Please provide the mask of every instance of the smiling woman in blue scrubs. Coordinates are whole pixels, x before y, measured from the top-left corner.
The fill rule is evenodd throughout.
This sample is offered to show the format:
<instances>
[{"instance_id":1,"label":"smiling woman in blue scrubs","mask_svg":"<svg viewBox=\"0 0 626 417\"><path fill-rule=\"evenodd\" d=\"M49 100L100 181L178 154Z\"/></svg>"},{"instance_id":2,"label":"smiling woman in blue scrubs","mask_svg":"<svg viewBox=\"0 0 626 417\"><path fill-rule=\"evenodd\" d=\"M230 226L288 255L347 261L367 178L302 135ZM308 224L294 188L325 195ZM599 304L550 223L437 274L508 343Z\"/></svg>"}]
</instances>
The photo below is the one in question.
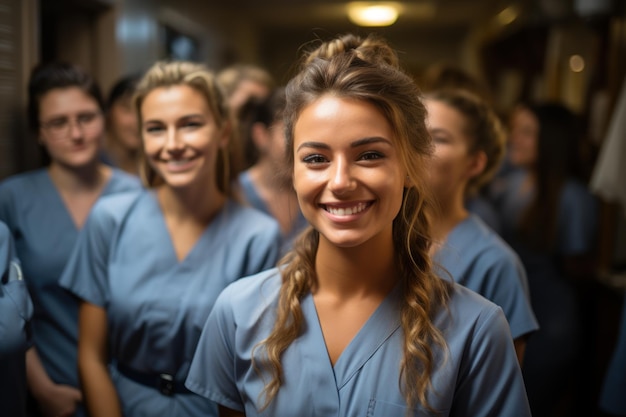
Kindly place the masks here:
<instances>
[{"instance_id":1,"label":"smiling woman in blue scrubs","mask_svg":"<svg viewBox=\"0 0 626 417\"><path fill-rule=\"evenodd\" d=\"M403 416L407 415L530 416L527 401L509 328L500 307L457 284L439 278L431 267L428 215L430 205L424 183L432 143L425 124L426 113L413 80L399 69L397 55L387 44L375 38L346 35L322 45L306 57L299 74L287 84L286 133L294 186L302 212L313 227L299 239L281 267L234 283L220 295L201 336L186 384L189 389L221 404L220 416Z\"/></svg>"},{"instance_id":2,"label":"smiling woman in blue scrubs","mask_svg":"<svg viewBox=\"0 0 626 417\"><path fill-rule=\"evenodd\" d=\"M236 202L230 197L232 154L230 150L233 129L225 100L212 72L200 65L188 62L156 63L138 84L135 99L143 145L143 176L150 188L105 199L96 206L82 234L60 283L82 300L80 315L79 366L86 404L91 416L161 416L176 417L215 416L218 409L214 403L190 392L183 386L201 330L217 296L232 281L274 266L279 254L280 228L271 217Z\"/></svg>"},{"instance_id":3,"label":"smiling woman in blue scrubs","mask_svg":"<svg viewBox=\"0 0 626 417\"><path fill-rule=\"evenodd\" d=\"M14 239L18 257L22 264L25 279L34 305L33 332L34 347L27 353L28 384L40 411L45 415L80 414L80 396L76 362L78 302L57 284L79 233L94 203L102 196L141 187L138 179L104 165L99 159L104 133L103 102L99 88L91 76L76 66L59 63L48 63L33 69L29 83L28 114L30 127L49 156L50 162L46 168L16 175L0 183L0 219L6 223Z\"/></svg>"}]
</instances>

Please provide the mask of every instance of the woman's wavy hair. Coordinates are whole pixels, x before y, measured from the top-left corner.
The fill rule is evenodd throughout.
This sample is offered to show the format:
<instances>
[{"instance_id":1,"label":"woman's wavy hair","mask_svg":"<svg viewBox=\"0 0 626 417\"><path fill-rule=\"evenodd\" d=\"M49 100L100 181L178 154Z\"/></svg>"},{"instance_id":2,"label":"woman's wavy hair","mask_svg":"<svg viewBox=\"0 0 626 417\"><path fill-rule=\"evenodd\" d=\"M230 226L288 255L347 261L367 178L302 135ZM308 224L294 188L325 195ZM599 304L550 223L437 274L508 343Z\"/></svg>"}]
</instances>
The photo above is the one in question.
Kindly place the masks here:
<instances>
[{"instance_id":1,"label":"woman's wavy hair","mask_svg":"<svg viewBox=\"0 0 626 417\"><path fill-rule=\"evenodd\" d=\"M445 306L449 295L449 283L436 276L431 267L429 214L431 206L424 184L426 165L432 153L432 143L425 124L426 113L416 84L399 67L397 55L383 40L371 36L363 38L348 34L323 44L305 56L299 73L286 86L287 103L285 117L288 158L293 166L294 126L304 108L322 96L329 95L372 103L386 118L394 131L394 142L407 173L410 186L404 189L402 208L393 222L393 241L400 272L399 284L402 288L401 321L404 333L403 356L399 385L409 407L420 404L430 409L426 395L431 386L431 378L439 351L445 351L446 345L442 334L432 322L432 317L440 307ZM300 300L316 286L315 258L319 240L319 232L310 227L295 243L292 251L281 260L282 284L279 297L276 323L270 335L254 348L261 348L263 353L259 360L252 362L259 373L267 372L271 377L262 394L262 408L268 407L277 394L283 381L282 354L301 333L303 318Z\"/></svg>"},{"instance_id":2,"label":"woman's wavy hair","mask_svg":"<svg viewBox=\"0 0 626 417\"><path fill-rule=\"evenodd\" d=\"M487 158L487 162L482 172L469 180L465 192L466 197L470 197L478 193L494 176L501 165L505 154L506 146L506 134L501 121L499 117L488 103L482 98L474 93L467 90L451 88L447 88L427 93L426 98L443 103L460 113L464 119L464 135L470 139L469 153L483 152Z\"/></svg>"},{"instance_id":3,"label":"woman's wavy hair","mask_svg":"<svg viewBox=\"0 0 626 417\"><path fill-rule=\"evenodd\" d=\"M214 73L201 64L184 61L176 61L168 62L162 61L154 64L144 75L137 85L133 99L134 107L138 117L140 131L142 131L143 122L141 114L141 107L147 95L157 88L187 85L203 95L218 127L229 128L231 133L227 148L221 148L217 158L216 171L216 182L219 190L227 195L231 195L231 179L236 177L239 166L239 154L238 141L233 138L237 130L234 126L235 122L228 108L224 94L220 85L217 81ZM140 175L146 187L153 187L163 184L163 180L149 163L142 149L140 161Z\"/></svg>"}]
</instances>

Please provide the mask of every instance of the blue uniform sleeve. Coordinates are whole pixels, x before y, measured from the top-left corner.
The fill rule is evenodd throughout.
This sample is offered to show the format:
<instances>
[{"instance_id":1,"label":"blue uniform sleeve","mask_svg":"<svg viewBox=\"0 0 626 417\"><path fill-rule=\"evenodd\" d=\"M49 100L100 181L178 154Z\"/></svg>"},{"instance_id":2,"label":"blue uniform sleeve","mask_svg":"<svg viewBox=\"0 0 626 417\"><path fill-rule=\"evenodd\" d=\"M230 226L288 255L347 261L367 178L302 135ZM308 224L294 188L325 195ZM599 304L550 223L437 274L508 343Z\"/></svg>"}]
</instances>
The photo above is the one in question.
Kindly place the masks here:
<instances>
[{"instance_id":1,"label":"blue uniform sleeve","mask_svg":"<svg viewBox=\"0 0 626 417\"><path fill-rule=\"evenodd\" d=\"M70 258L65 267L59 282L60 286L65 288L79 298L92 304L104 307L108 304L110 296L107 279L107 268L108 258L111 242L116 229L115 219L97 203L96 203L77 239Z\"/></svg>"},{"instance_id":2,"label":"blue uniform sleeve","mask_svg":"<svg viewBox=\"0 0 626 417\"><path fill-rule=\"evenodd\" d=\"M243 276L247 276L255 274L259 272L267 270L276 266L279 258L281 243L281 237L279 225L273 221L268 223L264 230L253 238L251 242L249 262L249 267Z\"/></svg>"},{"instance_id":3,"label":"blue uniform sleeve","mask_svg":"<svg viewBox=\"0 0 626 417\"><path fill-rule=\"evenodd\" d=\"M521 262L514 253L504 252L495 258L485 272L486 277L485 281L486 287L483 292L484 296L502 308L511 330L511 334L514 339L538 330L539 326L530 302L528 285L526 273Z\"/></svg>"},{"instance_id":4,"label":"blue uniform sleeve","mask_svg":"<svg viewBox=\"0 0 626 417\"><path fill-rule=\"evenodd\" d=\"M483 416L498 417L508 417L512 416L525 417L531 415L523 380L513 344L506 320L500 308L495 307L485 311L480 320L476 322L473 336L469 341L463 357L458 378L454 402L450 415L479 417Z\"/></svg>"},{"instance_id":5,"label":"blue uniform sleeve","mask_svg":"<svg viewBox=\"0 0 626 417\"><path fill-rule=\"evenodd\" d=\"M5 182L0 183L0 221L4 222L8 228L12 231L14 225L16 221L14 217L16 211L14 198L12 190L7 181L3 181Z\"/></svg>"},{"instance_id":6,"label":"blue uniform sleeve","mask_svg":"<svg viewBox=\"0 0 626 417\"><path fill-rule=\"evenodd\" d=\"M223 291L218 298L208 318L197 346L186 382L187 388L204 397L233 410L244 411L244 406L237 387L235 360L235 339L236 325L233 311L231 307L230 296L232 285Z\"/></svg>"},{"instance_id":7,"label":"blue uniform sleeve","mask_svg":"<svg viewBox=\"0 0 626 417\"><path fill-rule=\"evenodd\" d=\"M558 229L558 244L559 252L563 255L573 255L585 253L591 251L594 245L597 231L598 209L596 198L585 189L581 184L573 183L568 183L563 189L560 205Z\"/></svg>"}]
</instances>

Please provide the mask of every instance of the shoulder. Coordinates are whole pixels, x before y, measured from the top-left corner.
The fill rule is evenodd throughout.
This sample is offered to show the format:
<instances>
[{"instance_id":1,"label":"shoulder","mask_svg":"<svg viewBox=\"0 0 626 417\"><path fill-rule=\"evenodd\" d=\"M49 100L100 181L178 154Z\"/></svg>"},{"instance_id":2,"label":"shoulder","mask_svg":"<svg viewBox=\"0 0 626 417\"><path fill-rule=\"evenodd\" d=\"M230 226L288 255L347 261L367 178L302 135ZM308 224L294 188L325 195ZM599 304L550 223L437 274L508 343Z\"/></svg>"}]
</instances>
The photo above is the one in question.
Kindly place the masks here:
<instances>
[{"instance_id":1,"label":"shoulder","mask_svg":"<svg viewBox=\"0 0 626 417\"><path fill-rule=\"evenodd\" d=\"M142 188L141 180L136 176L127 173L117 168L111 167L112 172L110 182L108 187L110 192L117 192Z\"/></svg>"},{"instance_id":2,"label":"shoulder","mask_svg":"<svg viewBox=\"0 0 626 417\"><path fill-rule=\"evenodd\" d=\"M8 227L4 222L0 220L0 245L3 245L4 243L10 241L8 240L12 238L12 236Z\"/></svg>"},{"instance_id":3,"label":"shoulder","mask_svg":"<svg viewBox=\"0 0 626 417\"><path fill-rule=\"evenodd\" d=\"M259 233L276 233L280 234L280 227L274 218L254 208L244 205L233 200L228 200L225 208L225 212L228 219L236 218L237 222L232 222L234 228L254 234Z\"/></svg>"},{"instance_id":4,"label":"shoulder","mask_svg":"<svg viewBox=\"0 0 626 417\"><path fill-rule=\"evenodd\" d=\"M584 184L579 181L571 179L564 183L561 193L561 203L564 205L574 205L583 203L594 204L596 200L596 198Z\"/></svg>"},{"instance_id":5,"label":"shoulder","mask_svg":"<svg viewBox=\"0 0 626 417\"><path fill-rule=\"evenodd\" d=\"M458 250L462 250L463 256L467 258L473 256L475 257L475 261L479 261L485 263L511 263L517 265L519 261L518 257L508 244L481 219L475 215L470 215L459 227L456 233L451 233L450 238L450 245L454 246Z\"/></svg>"},{"instance_id":6,"label":"shoulder","mask_svg":"<svg viewBox=\"0 0 626 417\"><path fill-rule=\"evenodd\" d=\"M440 310L436 318L437 325L443 330L449 342L456 343L463 340L468 340L475 337L476 333L489 332L504 332L510 335L510 331L502 308L478 293L463 286L455 283L453 288L450 293L450 297L446 306ZM485 327L486 323L498 323L491 329Z\"/></svg>"},{"instance_id":7,"label":"shoulder","mask_svg":"<svg viewBox=\"0 0 626 417\"><path fill-rule=\"evenodd\" d=\"M245 317L244 321L250 321L253 316L257 317L266 311L277 302L282 280L280 269L275 267L256 274L239 279L228 285L219 296L214 307L214 310L223 312L228 311L235 317Z\"/></svg>"},{"instance_id":8,"label":"shoulder","mask_svg":"<svg viewBox=\"0 0 626 417\"><path fill-rule=\"evenodd\" d=\"M103 222L107 223L111 222L115 222L126 216L126 215L135 202L147 193L147 191L142 189L134 189L101 196L94 205L90 213L90 222Z\"/></svg>"},{"instance_id":9,"label":"shoulder","mask_svg":"<svg viewBox=\"0 0 626 417\"><path fill-rule=\"evenodd\" d=\"M9 177L0 182L0 189L4 192L9 191L17 191L24 192L24 191L40 185L44 181L47 174L46 170L42 168L37 170L16 174Z\"/></svg>"}]
</instances>

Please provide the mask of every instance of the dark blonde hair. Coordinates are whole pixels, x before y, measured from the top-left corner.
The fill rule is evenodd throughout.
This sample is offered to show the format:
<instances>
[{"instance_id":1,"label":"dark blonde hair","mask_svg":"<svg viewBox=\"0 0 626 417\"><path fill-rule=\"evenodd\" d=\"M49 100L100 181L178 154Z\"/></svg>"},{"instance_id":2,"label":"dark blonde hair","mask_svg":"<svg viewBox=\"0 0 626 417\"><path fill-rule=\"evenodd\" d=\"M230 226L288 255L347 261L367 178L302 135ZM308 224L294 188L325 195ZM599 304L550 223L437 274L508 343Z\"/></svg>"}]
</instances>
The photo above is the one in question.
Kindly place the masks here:
<instances>
[{"instance_id":1,"label":"dark blonde hair","mask_svg":"<svg viewBox=\"0 0 626 417\"><path fill-rule=\"evenodd\" d=\"M484 152L487 158L486 166L482 172L469 180L465 192L466 197L475 195L485 185L491 180L499 168L504 157L506 144L506 134L499 117L488 103L478 95L467 90L448 88L427 93L426 98L443 103L460 113L464 119L464 133L471 141L469 149L469 153Z\"/></svg>"},{"instance_id":2,"label":"dark blonde hair","mask_svg":"<svg viewBox=\"0 0 626 417\"><path fill-rule=\"evenodd\" d=\"M393 222L393 242L400 273L399 284L402 288L401 320L404 337L400 387L410 408L418 403L430 409L426 399L437 356L434 346L445 348L445 340L431 320L436 311L447 302L450 284L436 276L432 271L429 251L431 244L429 221L430 202L423 184L426 161L431 157L432 145L425 124L426 111L420 99L420 93L412 79L399 69L397 55L385 42L371 36L365 39L352 35L344 35L321 46L305 56L300 72L286 86L287 103L285 117L288 155L293 165L294 126L304 108L326 94L372 103L385 117L394 131L394 141L411 185L404 190L402 208ZM310 227L294 245L294 249L282 260L282 284L279 297L276 323L270 335L256 347L264 350L264 358L255 366L258 372L266 371L272 376L263 393L265 397L264 407L268 406L277 394L283 381L282 354L301 333L303 320L300 300L316 286L315 259L320 233Z\"/></svg>"},{"instance_id":3,"label":"dark blonde hair","mask_svg":"<svg viewBox=\"0 0 626 417\"><path fill-rule=\"evenodd\" d=\"M221 87L217 82L215 74L204 66L196 63L184 61L174 61L172 62L157 62L148 70L139 82L136 88L134 98L134 106L138 116L139 129L142 130L143 121L141 114L141 107L146 96L155 89L159 88L186 85L203 95L218 127L224 127L229 126L231 133L231 139L227 148L221 148L217 158L216 177L216 182L219 190L227 195L231 194L230 186L231 180L236 175L239 164L239 151L237 147L238 141L232 139L232 135L236 133L233 120L225 100ZM160 185L164 182L148 162L142 150L142 155L140 165L140 174L145 186L152 187Z\"/></svg>"}]
</instances>

